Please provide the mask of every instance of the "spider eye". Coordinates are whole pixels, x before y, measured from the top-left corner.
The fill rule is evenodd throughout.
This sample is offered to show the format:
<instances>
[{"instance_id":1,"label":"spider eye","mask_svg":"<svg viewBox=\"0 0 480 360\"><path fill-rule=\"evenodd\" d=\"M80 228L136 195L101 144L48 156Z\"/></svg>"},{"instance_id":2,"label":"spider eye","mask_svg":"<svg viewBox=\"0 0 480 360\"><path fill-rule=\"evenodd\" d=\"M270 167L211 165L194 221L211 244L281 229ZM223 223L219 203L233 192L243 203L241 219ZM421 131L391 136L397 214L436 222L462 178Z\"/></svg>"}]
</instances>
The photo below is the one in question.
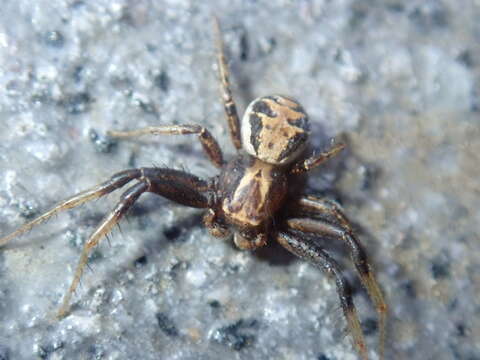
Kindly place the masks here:
<instances>
[{"instance_id":1,"label":"spider eye","mask_svg":"<svg viewBox=\"0 0 480 360\"><path fill-rule=\"evenodd\" d=\"M241 127L242 141L244 149L251 155L263 161L273 164L285 164L295 159L306 148L309 131L309 124L307 115L301 105L294 100L277 95L258 98L251 102L246 111L243 117Z\"/></svg>"}]
</instances>

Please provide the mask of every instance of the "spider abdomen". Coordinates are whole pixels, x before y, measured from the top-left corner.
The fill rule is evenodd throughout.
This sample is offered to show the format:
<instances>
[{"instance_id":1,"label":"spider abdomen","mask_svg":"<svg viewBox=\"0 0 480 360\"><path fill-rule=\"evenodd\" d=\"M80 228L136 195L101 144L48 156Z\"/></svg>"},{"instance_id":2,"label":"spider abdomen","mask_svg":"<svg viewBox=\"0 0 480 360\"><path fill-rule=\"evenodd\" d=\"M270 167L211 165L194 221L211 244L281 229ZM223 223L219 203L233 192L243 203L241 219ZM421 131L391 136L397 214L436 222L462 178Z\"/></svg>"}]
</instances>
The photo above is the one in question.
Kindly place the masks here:
<instances>
[{"instance_id":1,"label":"spider abdomen","mask_svg":"<svg viewBox=\"0 0 480 360\"><path fill-rule=\"evenodd\" d=\"M242 122L242 140L243 148L251 155L265 162L272 164L280 165L289 163L296 159L306 147L309 133L309 124L307 115L302 106L296 101L290 98L278 95L260 97L250 103L245 112Z\"/></svg>"},{"instance_id":2,"label":"spider abdomen","mask_svg":"<svg viewBox=\"0 0 480 360\"><path fill-rule=\"evenodd\" d=\"M219 182L220 196L220 200L219 205L227 223L238 226L242 229L249 228L254 228L262 226L266 221L270 221L273 215L281 206L287 192L287 179L282 170L275 166L264 162L248 155L240 155L229 163L221 174Z\"/></svg>"}]
</instances>

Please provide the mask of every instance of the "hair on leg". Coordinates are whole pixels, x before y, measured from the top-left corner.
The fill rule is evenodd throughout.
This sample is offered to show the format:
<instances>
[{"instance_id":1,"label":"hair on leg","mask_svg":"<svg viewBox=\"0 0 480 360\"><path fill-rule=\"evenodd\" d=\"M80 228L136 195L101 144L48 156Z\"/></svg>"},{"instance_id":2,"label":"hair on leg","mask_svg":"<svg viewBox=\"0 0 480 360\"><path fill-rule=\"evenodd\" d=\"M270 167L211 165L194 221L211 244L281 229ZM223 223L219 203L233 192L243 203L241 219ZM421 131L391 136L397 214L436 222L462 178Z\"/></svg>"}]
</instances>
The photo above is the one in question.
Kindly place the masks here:
<instances>
[{"instance_id":1,"label":"hair on leg","mask_svg":"<svg viewBox=\"0 0 480 360\"><path fill-rule=\"evenodd\" d=\"M297 162L291 169L290 172L292 174L300 174L311 170L321 165L332 157L336 156L339 152L345 148L345 144L341 143L334 145L328 150L312 156L302 161Z\"/></svg>"},{"instance_id":2,"label":"hair on leg","mask_svg":"<svg viewBox=\"0 0 480 360\"><path fill-rule=\"evenodd\" d=\"M19 236L30 230L35 226L47 220L54 215L62 211L71 209L84 203L103 196L115 190L120 188L132 180L140 178L142 175L141 169L130 169L114 174L110 179L91 188L74 195L59 203L51 209L31 221L27 223L8 235L0 239L0 246L4 245L14 238Z\"/></svg>"},{"instance_id":3,"label":"hair on leg","mask_svg":"<svg viewBox=\"0 0 480 360\"><path fill-rule=\"evenodd\" d=\"M238 115L230 86L229 75L229 71L226 58L224 51L224 46L219 22L217 17L213 16L213 23L216 40L217 54L217 63L221 86L221 94L224 107L227 118L231 140L237 150L241 149L242 147L240 132L240 123Z\"/></svg>"},{"instance_id":4,"label":"hair on leg","mask_svg":"<svg viewBox=\"0 0 480 360\"><path fill-rule=\"evenodd\" d=\"M100 241L103 237L107 235L139 197L143 193L149 190L149 184L146 182L140 182L128 189L121 197L115 208L103 219L99 225L91 235L84 245L78 264L76 268L72 282L69 288L63 298L62 303L57 314L58 319L63 317L69 312L71 298L77 287L87 264L89 255L92 250Z\"/></svg>"},{"instance_id":5,"label":"hair on leg","mask_svg":"<svg viewBox=\"0 0 480 360\"><path fill-rule=\"evenodd\" d=\"M364 337L353 300L352 291L351 286L342 274L338 263L327 253L314 243L307 239L301 238L299 234L281 232L278 235L277 240L282 246L295 255L321 269L328 274L332 275L335 279L337 290L344 316L346 317L348 329L352 336L356 349L363 360L367 360L368 358Z\"/></svg>"},{"instance_id":6,"label":"hair on leg","mask_svg":"<svg viewBox=\"0 0 480 360\"><path fill-rule=\"evenodd\" d=\"M379 286L365 250L353 231L349 221L339 206L333 201L326 199L321 199L310 196L300 200L298 205L301 211L307 218L292 218L287 220L288 226L294 229L336 239L339 239L345 243L362 282L376 309L379 319L379 355L380 359L384 359L384 347L386 336L386 323L388 308L381 290Z\"/></svg>"}]
</instances>

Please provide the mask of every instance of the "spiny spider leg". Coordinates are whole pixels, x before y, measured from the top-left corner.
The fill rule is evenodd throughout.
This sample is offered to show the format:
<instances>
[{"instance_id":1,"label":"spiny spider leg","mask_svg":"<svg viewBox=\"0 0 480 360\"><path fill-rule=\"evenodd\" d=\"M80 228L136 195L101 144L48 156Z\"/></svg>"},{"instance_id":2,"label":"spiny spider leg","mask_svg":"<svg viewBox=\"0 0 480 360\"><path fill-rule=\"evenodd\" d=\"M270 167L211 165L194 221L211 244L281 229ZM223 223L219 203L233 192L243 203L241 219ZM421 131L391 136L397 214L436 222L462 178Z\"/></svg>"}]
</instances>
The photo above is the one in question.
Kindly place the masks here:
<instances>
[{"instance_id":1,"label":"spiny spider leg","mask_svg":"<svg viewBox=\"0 0 480 360\"><path fill-rule=\"evenodd\" d=\"M306 172L322 164L332 157L336 156L339 152L345 148L345 144L341 143L334 145L326 151L316 155L311 156L303 161L300 161L295 164L289 172L293 174L298 174Z\"/></svg>"},{"instance_id":2,"label":"spiny spider leg","mask_svg":"<svg viewBox=\"0 0 480 360\"><path fill-rule=\"evenodd\" d=\"M224 47L220 25L218 19L214 15L213 21L216 40L217 54L217 63L221 86L221 94L224 107L227 118L229 129L231 139L236 149L240 150L242 147L240 129L240 123L235 103L233 99L232 92L230 88L229 71L226 58L224 52Z\"/></svg>"},{"instance_id":3,"label":"spiny spider leg","mask_svg":"<svg viewBox=\"0 0 480 360\"><path fill-rule=\"evenodd\" d=\"M0 246L4 245L14 238L17 237L30 230L35 226L45 221L59 212L73 208L91 200L101 197L123 186L127 183L136 178L140 178L142 174L140 169L134 169L130 170L122 171L113 175L110 179L87 190L81 192L61 202L48 211L29 222L10 234L0 239Z\"/></svg>"},{"instance_id":4,"label":"spiny spider leg","mask_svg":"<svg viewBox=\"0 0 480 360\"><path fill-rule=\"evenodd\" d=\"M71 298L77 287L88 261L89 254L102 238L108 234L121 218L135 202L144 192L151 192L176 202L183 205L199 208L206 208L209 204L208 196L204 194L209 188L207 182L193 175L178 170L159 168L141 168L142 177L139 180L140 182L131 187L123 193L119 201L115 207L102 221L84 245L83 250L74 274L73 280L67 292L64 297L60 308L57 315L60 318L65 316L69 310Z\"/></svg>"},{"instance_id":5,"label":"spiny spider leg","mask_svg":"<svg viewBox=\"0 0 480 360\"><path fill-rule=\"evenodd\" d=\"M113 227L133 204L142 193L149 190L149 184L145 182L141 182L131 187L121 196L120 200L114 210L107 215L85 243L77 266L74 275L73 280L63 299L62 304L57 314L57 318L63 318L68 312L70 305L70 300L78 285L86 265L87 265L89 255L91 251L99 242L102 238L110 232Z\"/></svg>"},{"instance_id":6,"label":"spiny spider leg","mask_svg":"<svg viewBox=\"0 0 480 360\"><path fill-rule=\"evenodd\" d=\"M352 259L362 282L374 304L379 318L379 355L380 359L384 359L384 346L386 335L386 328L387 306L364 249L360 242L355 236L348 220L338 205L327 199L323 200L313 197L309 197L300 199L299 203L300 209L310 218L292 218L287 220L288 227L304 232L308 232L343 240L348 248Z\"/></svg>"},{"instance_id":7,"label":"spiny spider leg","mask_svg":"<svg viewBox=\"0 0 480 360\"><path fill-rule=\"evenodd\" d=\"M152 126L130 131L107 131L108 136L123 138L130 137L134 137L151 134L152 135L180 135L197 134L203 148L209 159L216 167L221 168L224 163L222 152L218 143L207 129L198 125L167 125L163 126Z\"/></svg>"},{"instance_id":8,"label":"spiny spider leg","mask_svg":"<svg viewBox=\"0 0 480 360\"><path fill-rule=\"evenodd\" d=\"M278 234L277 241L290 252L304 260L308 261L325 272L334 276L341 305L344 315L347 321L347 325L354 341L355 347L363 360L367 360L368 356L362 330L353 301L351 286L342 274L341 270L337 262L326 252L310 240L300 237L301 235L292 231L287 233L281 232Z\"/></svg>"}]
</instances>

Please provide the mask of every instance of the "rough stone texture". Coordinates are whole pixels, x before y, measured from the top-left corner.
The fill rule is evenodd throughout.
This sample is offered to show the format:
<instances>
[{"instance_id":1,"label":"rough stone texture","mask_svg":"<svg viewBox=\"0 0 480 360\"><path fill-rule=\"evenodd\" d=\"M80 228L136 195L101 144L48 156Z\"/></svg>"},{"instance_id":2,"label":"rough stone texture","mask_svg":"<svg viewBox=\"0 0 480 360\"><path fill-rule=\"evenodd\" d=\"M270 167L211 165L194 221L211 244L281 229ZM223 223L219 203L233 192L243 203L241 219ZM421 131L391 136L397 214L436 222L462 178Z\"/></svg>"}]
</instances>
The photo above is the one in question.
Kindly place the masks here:
<instances>
[{"instance_id":1,"label":"rough stone texture","mask_svg":"<svg viewBox=\"0 0 480 360\"><path fill-rule=\"evenodd\" d=\"M131 129L153 124L196 123L207 125L230 156L233 152L226 130L215 72L211 13L219 15L229 51L235 95L240 111L253 97L279 92L298 98L311 116L313 145L324 148L332 136L347 139L350 150L311 176L310 191L328 192L341 201L360 231L391 307L386 359L480 359L480 261L479 131L480 3L472 0L304 1L180 1L3 1L0 16L0 230L4 235L57 201L101 181L117 171L134 166L162 165L187 169L204 177L214 173L195 138L144 138L137 141L112 142L104 136L107 129ZM145 194L122 227L96 249L75 299L71 315L59 322L52 317L71 279L84 240L119 196L115 194L61 215L0 250L0 359L356 359L338 303L333 282L308 264L298 261L274 244L256 254L237 251L228 243L211 238L202 226L200 213ZM376 359L377 336L375 314L359 284L355 300L365 325L371 358ZM347 267L350 278L358 284L342 246L331 251Z\"/></svg>"}]
</instances>

